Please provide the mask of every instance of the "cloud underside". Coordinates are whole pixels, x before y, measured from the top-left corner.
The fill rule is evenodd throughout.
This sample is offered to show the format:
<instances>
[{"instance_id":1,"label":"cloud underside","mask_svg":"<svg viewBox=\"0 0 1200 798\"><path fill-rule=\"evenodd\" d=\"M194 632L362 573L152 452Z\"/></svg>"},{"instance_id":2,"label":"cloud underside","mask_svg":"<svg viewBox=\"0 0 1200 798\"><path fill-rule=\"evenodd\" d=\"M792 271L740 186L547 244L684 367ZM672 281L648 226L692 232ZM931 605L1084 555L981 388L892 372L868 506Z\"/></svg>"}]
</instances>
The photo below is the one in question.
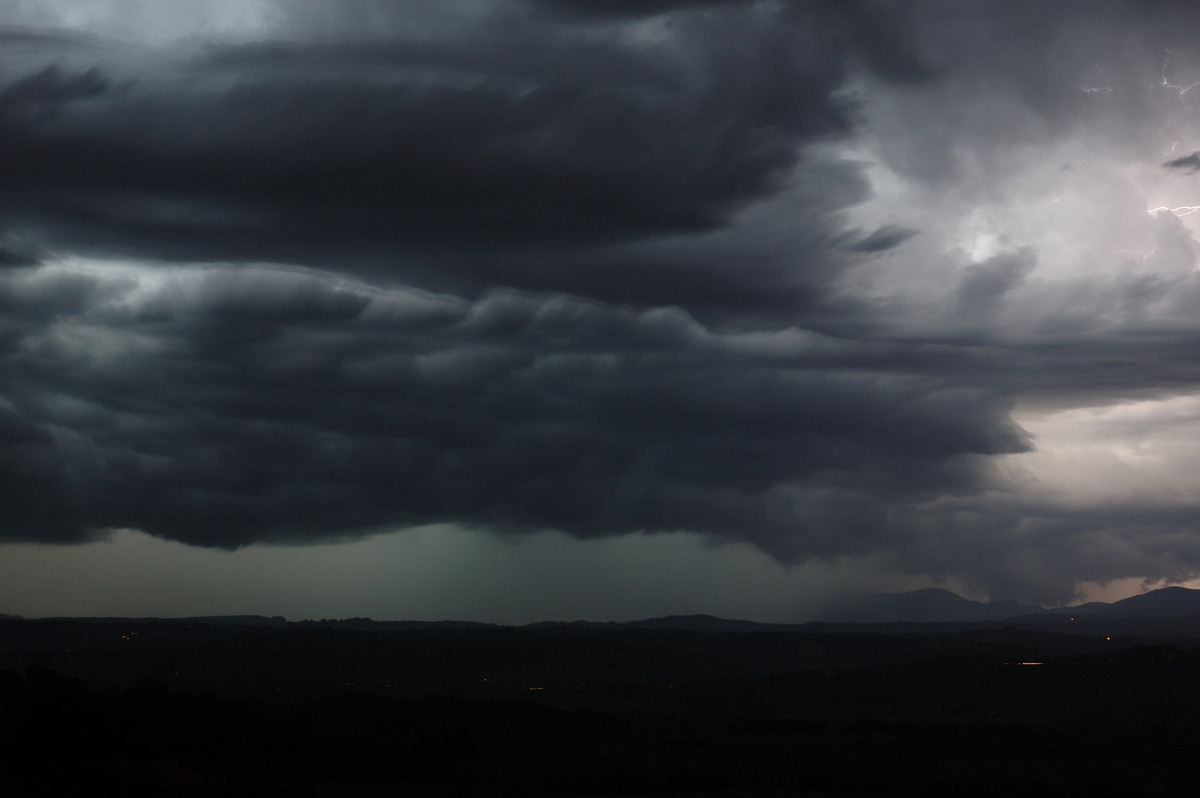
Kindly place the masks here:
<instances>
[{"instance_id":1,"label":"cloud underside","mask_svg":"<svg viewBox=\"0 0 1200 798\"><path fill-rule=\"evenodd\" d=\"M1116 500L1064 480L1063 411L1140 403L1121 433L1096 428L1127 449L1153 439L1160 455L1182 421L1162 408L1196 390L1197 245L1183 208L1196 155L1164 157L1190 149L1189 43L1175 40L1195 13L1184 6L895 3L594 2L420 5L408 16L375 4L281 4L256 37L209 35L168 50L52 28L0 29L0 536L9 540L82 542L109 528L134 528L203 547L309 541L447 520L504 533L553 528L581 537L680 529L752 544L787 562L872 556L903 572L955 578L998 596L1067 599L1083 580L1187 578L1196 572L1200 490L1143 480ZM1100 469L1113 446L1079 466Z\"/></svg>"},{"instance_id":2,"label":"cloud underside","mask_svg":"<svg viewBox=\"0 0 1200 798\"><path fill-rule=\"evenodd\" d=\"M182 269L150 291L133 280L48 267L8 277L6 299L21 311L6 364L14 386L4 418L7 481L16 486L5 523L11 535L70 539L89 527L140 527L195 544L236 546L256 540L314 537L393 523L454 520L514 528L558 528L584 536L644 530L689 529L750 540L785 557L838 552L848 523L865 548L889 499L970 479L945 473L961 458L1019 450L1025 445L996 395L929 375L887 373L853 365L853 346L800 330L713 333L679 309L631 310L575 298L494 291L473 302L399 289L373 289L325 275L259 267Z\"/></svg>"}]
</instances>

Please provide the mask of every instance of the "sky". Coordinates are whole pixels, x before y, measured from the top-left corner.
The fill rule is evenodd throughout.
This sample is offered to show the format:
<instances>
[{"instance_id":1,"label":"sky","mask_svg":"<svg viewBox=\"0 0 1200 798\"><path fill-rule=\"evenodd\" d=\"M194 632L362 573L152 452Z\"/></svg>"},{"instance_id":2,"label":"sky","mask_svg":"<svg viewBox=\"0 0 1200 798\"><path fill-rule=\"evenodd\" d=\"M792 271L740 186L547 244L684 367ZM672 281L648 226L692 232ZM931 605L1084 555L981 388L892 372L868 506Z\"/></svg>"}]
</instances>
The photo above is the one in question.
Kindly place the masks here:
<instances>
[{"instance_id":1,"label":"sky","mask_svg":"<svg viewBox=\"0 0 1200 798\"><path fill-rule=\"evenodd\" d=\"M1200 40L1200 8L1191 3L727 0L0 0L0 612L31 616L261 614L299 618L461 619L508 623L700 613L774 621L807 621L837 594L945 587L978 599L1015 599L1055 606L1200 579Z\"/></svg>"}]
</instances>

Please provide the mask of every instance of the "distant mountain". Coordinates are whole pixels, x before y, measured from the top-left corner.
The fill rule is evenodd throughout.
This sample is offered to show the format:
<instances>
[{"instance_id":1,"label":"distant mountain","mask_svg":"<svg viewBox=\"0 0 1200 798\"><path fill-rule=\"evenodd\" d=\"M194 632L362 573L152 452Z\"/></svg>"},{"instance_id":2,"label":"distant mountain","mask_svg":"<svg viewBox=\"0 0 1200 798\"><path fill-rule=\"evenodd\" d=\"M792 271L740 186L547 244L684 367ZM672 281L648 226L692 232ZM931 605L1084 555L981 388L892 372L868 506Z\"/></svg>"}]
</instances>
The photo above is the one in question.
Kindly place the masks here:
<instances>
[{"instance_id":1,"label":"distant mountain","mask_svg":"<svg viewBox=\"0 0 1200 798\"><path fill-rule=\"evenodd\" d=\"M1064 608L1056 612L1068 612L1075 615L1112 614L1129 614L1152 615L1190 613L1200 613L1200 590L1173 586L1159 589L1110 603L1100 602L1092 602L1074 607Z\"/></svg>"},{"instance_id":2,"label":"distant mountain","mask_svg":"<svg viewBox=\"0 0 1200 798\"><path fill-rule=\"evenodd\" d=\"M795 627L789 625L720 618L708 615L674 615L631 622L623 625L630 627L663 630L680 630L726 632L787 630Z\"/></svg>"},{"instance_id":3,"label":"distant mountain","mask_svg":"<svg viewBox=\"0 0 1200 798\"><path fill-rule=\"evenodd\" d=\"M608 629L645 629L663 631L737 632L760 631L775 631L796 629L796 625L767 623L744 620L726 619L708 615L673 615L634 621L618 622L594 622L584 621L562 622L547 621L528 624L523 628L530 629L576 629L589 631Z\"/></svg>"},{"instance_id":4,"label":"distant mountain","mask_svg":"<svg viewBox=\"0 0 1200 798\"><path fill-rule=\"evenodd\" d=\"M917 623L997 621L1032 615L1149 616L1200 614L1200 590L1177 587L1166 587L1113 602L1091 602L1078 606L1049 609L1012 600L981 602L970 600L948 590L933 588L901 593L853 594L829 605L817 619L824 622L861 623L880 623L903 622Z\"/></svg>"},{"instance_id":5,"label":"distant mountain","mask_svg":"<svg viewBox=\"0 0 1200 798\"><path fill-rule=\"evenodd\" d=\"M222 616L200 616L163 618L155 617L110 617L100 616L78 617L57 617L41 619L48 621L58 621L97 624L130 623L151 623L176 625L181 624L199 624L211 626L242 627L285 627L290 623L283 616L237 615L224 615ZM0 616L0 619L20 619L20 616Z\"/></svg>"},{"instance_id":6,"label":"distant mountain","mask_svg":"<svg viewBox=\"0 0 1200 798\"><path fill-rule=\"evenodd\" d=\"M845 597L826 607L819 617L819 621L861 623L917 622L973 622L1001 620L1016 616L1042 613L1046 610L1040 606L1020 603L1014 600L987 602L972 601L945 589L929 588L903 593L856 594Z\"/></svg>"},{"instance_id":7,"label":"distant mountain","mask_svg":"<svg viewBox=\"0 0 1200 798\"><path fill-rule=\"evenodd\" d=\"M226 626L280 627L285 626L289 623L283 616L239 615L230 616L199 616L176 619L171 619L184 622Z\"/></svg>"},{"instance_id":8,"label":"distant mountain","mask_svg":"<svg viewBox=\"0 0 1200 798\"><path fill-rule=\"evenodd\" d=\"M299 627L329 628L368 631L445 630L492 629L502 628L502 625L483 622L444 620L438 621L377 621L363 616L346 619L307 620L294 622L288 625Z\"/></svg>"},{"instance_id":9,"label":"distant mountain","mask_svg":"<svg viewBox=\"0 0 1200 798\"><path fill-rule=\"evenodd\" d=\"M1162 588L1113 602L1091 602L1081 605L1049 609L1012 600L984 602L971 600L945 589L930 588L901 593L867 593L847 595L828 604L813 621L817 624L907 624L984 623L1022 619L1018 627L1038 628L1065 622L1072 616L1085 616L1090 620L1118 616L1132 623L1138 618L1158 618L1168 629L1200 633L1200 590L1174 586ZM364 631L480 631L514 628L505 625L470 621L378 621L364 617L294 621L278 616L239 615L174 618L134 618L100 617L29 619L20 616L0 614L0 622L173 627L198 626L228 630L250 627L276 629L322 628ZM666 616L623 622L546 621L527 624L520 628L532 630L596 632L635 629L660 632L762 632L815 631L806 624L768 623L698 614ZM1188 626L1186 616L1194 616Z\"/></svg>"}]
</instances>

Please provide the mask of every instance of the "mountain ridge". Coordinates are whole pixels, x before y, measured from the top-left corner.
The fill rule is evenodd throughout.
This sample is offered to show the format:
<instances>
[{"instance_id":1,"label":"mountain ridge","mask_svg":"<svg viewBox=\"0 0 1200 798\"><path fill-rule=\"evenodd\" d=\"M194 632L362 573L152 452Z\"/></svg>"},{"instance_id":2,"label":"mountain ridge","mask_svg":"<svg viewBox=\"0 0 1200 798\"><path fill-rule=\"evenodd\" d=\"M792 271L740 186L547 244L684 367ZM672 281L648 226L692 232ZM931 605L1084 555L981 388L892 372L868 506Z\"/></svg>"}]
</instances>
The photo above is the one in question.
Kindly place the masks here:
<instances>
[{"instance_id":1,"label":"mountain ridge","mask_svg":"<svg viewBox=\"0 0 1200 798\"><path fill-rule=\"evenodd\" d=\"M1200 613L1200 590L1171 585L1112 602L1090 602L1074 606L1047 608L1010 599L984 602L972 600L944 588L925 588L907 592L850 594L834 600L809 621L792 623L766 622L698 614L676 614L626 621L541 621L524 624L502 624L448 619L436 621L384 620L365 618L289 620L281 616L237 615L194 616L173 618L149 617L78 617L26 618L22 616L0 614L0 621L50 621L101 624L132 622L159 624L197 624L217 626L272 627L300 626L368 630L409 630L513 628L531 630L627 630L735 632L746 631L791 631L822 624L975 623L1039 617L1047 618L1127 616L1166 617Z\"/></svg>"},{"instance_id":2,"label":"mountain ridge","mask_svg":"<svg viewBox=\"0 0 1200 798\"><path fill-rule=\"evenodd\" d=\"M1111 602L1088 602L1082 605L1054 608L1008 600L982 602L969 599L943 588L928 588L898 593L868 593L852 594L830 603L815 619L821 623L890 623L969 622L998 621L1027 616L1100 616L1136 614L1153 616L1200 612L1200 590L1176 586L1169 586Z\"/></svg>"}]
</instances>

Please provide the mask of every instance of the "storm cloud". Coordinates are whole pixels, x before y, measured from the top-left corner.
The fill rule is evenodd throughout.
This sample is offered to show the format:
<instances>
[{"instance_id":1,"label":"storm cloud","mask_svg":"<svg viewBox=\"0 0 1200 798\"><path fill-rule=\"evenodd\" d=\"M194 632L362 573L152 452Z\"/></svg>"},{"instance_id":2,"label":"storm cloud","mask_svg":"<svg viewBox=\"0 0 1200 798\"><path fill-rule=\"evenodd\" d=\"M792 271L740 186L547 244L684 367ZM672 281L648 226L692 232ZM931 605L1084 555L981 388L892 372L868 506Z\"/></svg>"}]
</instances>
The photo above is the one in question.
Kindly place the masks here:
<instances>
[{"instance_id":1,"label":"storm cloud","mask_svg":"<svg viewBox=\"0 0 1200 798\"><path fill-rule=\"evenodd\" d=\"M933 374L890 373L859 364L853 346L796 328L770 332L713 332L676 307L637 311L575 298L494 291L472 302L449 296L374 287L276 267L174 269L157 283L54 266L10 275L3 285L15 327L9 334L9 475L24 484L5 521L13 537L70 537L90 528L137 527L196 544L235 546L263 538L316 537L387 524L451 520L509 528L555 528L586 536L634 531L686 529L751 540L783 557L869 544L889 499L945 486L950 461L1019 450L1024 438L1005 418L1006 402L985 389L963 387ZM841 543L848 523L860 529Z\"/></svg>"},{"instance_id":2,"label":"storm cloud","mask_svg":"<svg viewBox=\"0 0 1200 798\"><path fill-rule=\"evenodd\" d=\"M1178 33L1200 19L1189 4L704 2L609 3L518 0L502 3L269 3L184 10L101 3L80 17L0 3L0 450L1 536L7 541L82 542L123 527L209 548L329 540L443 521L503 534L552 529L585 539L639 532L686 532L753 545L786 563L871 559L896 572L952 580L996 597L1068 601L1083 584L1130 578L1185 581L1200 572L1200 482L1159 489L1189 457L1169 442L1192 423L1177 410L1200 387L1195 167L1199 114L1200 51ZM1088 422L1116 413L1119 429Z\"/></svg>"},{"instance_id":3,"label":"storm cloud","mask_svg":"<svg viewBox=\"0 0 1200 798\"><path fill-rule=\"evenodd\" d=\"M1164 165L1164 167L1183 170L1189 173L1193 173L1200 170L1200 150L1187 155L1167 161Z\"/></svg>"}]
</instances>

